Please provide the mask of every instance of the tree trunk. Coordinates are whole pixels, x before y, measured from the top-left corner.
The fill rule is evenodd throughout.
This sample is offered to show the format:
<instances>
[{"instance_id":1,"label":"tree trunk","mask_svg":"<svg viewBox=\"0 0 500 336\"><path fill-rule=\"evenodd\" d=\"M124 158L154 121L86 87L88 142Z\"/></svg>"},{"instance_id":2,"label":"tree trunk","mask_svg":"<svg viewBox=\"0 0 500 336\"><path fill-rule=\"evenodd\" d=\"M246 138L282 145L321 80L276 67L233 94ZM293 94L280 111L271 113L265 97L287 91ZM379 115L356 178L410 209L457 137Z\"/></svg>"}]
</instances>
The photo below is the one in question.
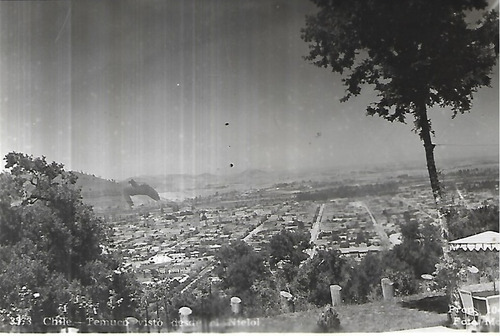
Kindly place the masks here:
<instances>
[{"instance_id":1,"label":"tree trunk","mask_svg":"<svg viewBox=\"0 0 500 336\"><path fill-rule=\"evenodd\" d=\"M423 142L425 151L427 166L432 192L437 209L441 226L441 233L443 244L443 252L445 259L449 251L448 242L448 231L442 198L442 189L439 180L438 172L436 166L434 156L434 150L435 146L432 142L431 135L431 125L427 115L426 105L424 103L417 107L416 121L416 125L419 131L419 135Z\"/></svg>"},{"instance_id":2,"label":"tree trunk","mask_svg":"<svg viewBox=\"0 0 500 336\"><path fill-rule=\"evenodd\" d=\"M424 144L427 166L431 187L434 199L437 207L440 208L442 193L437 170L434 157L434 149L435 145L432 143L431 136L431 132L429 120L427 119L427 115L425 106L419 114L420 136Z\"/></svg>"}]
</instances>

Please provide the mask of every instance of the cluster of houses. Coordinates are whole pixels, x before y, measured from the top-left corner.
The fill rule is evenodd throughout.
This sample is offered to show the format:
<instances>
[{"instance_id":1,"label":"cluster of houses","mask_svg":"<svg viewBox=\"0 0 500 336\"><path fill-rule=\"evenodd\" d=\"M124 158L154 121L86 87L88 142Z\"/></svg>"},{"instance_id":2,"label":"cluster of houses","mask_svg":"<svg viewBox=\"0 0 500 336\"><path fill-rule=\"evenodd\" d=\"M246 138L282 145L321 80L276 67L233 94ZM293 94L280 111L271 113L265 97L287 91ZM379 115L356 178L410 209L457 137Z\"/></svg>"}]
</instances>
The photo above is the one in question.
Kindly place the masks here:
<instances>
[{"instance_id":1,"label":"cluster of houses","mask_svg":"<svg viewBox=\"0 0 500 336\"><path fill-rule=\"evenodd\" d=\"M404 189L396 195L366 197L359 199L340 198L323 202L311 201L296 202L292 197L288 200L261 197L260 203L248 204L225 202L210 206L190 206L180 209L171 209L167 207L150 206L135 214L114 222L114 248L122 253L125 263L124 267L135 272L142 281L146 283L153 281L172 281L179 284L188 283L198 274L212 264L215 254L221 246L233 240L243 239L257 251L261 251L275 234L284 229L311 231L315 222L319 222L319 234L314 242L318 250L339 250L343 255L358 258L369 252L376 252L400 243L400 224L408 220L428 221L435 222L437 218L433 205L432 196L425 187ZM323 211L319 216L319 209L323 204Z\"/></svg>"},{"instance_id":2,"label":"cluster of houses","mask_svg":"<svg viewBox=\"0 0 500 336\"><path fill-rule=\"evenodd\" d=\"M283 228L297 228L298 223L295 214L290 213L291 207L281 203L275 204L269 202L264 205L252 207L245 206L241 207L190 209L184 209L174 212L163 209L151 208L146 212L113 222L114 234L113 247L122 254L126 269L134 271L144 283L160 280L175 281L181 284L192 278L211 263L216 252L222 245L237 239L245 239L258 250L267 242L273 234ZM305 212L301 215L305 218L309 215ZM267 232L266 236L261 234Z\"/></svg>"}]
</instances>

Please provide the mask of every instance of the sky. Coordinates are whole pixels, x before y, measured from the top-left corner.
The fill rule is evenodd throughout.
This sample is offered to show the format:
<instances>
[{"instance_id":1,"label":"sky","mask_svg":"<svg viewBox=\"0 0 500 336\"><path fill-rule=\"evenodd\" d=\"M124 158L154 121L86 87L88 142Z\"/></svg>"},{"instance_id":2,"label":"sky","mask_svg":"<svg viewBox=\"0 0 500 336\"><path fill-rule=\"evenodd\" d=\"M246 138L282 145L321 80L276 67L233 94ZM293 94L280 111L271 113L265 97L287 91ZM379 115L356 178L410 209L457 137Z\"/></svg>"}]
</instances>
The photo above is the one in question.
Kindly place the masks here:
<instances>
[{"instance_id":1,"label":"sky","mask_svg":"<svg viewBox=\"0 0 500 336\"><path fill-rule=\"evenodd\" d=\"M300 30L305 24L305 15L315 13L314 4L304 0L126 0L118 1L100 0L96 1L0 1L0 156L16 151L63 163L66 168L106 178L119 180L134 176L172 174L224 174L252 169L275 171L305 171L318 168L418 161L425 167L425 155L420 139L412 130L413 124L404 125L365 115L366 107L376 96L369 90L343 104L339 101L345 91L339 76L326 69L317 68L303 59L309 48L300 37ZM499 156L499 91L497 66L492 88L482 88L476 93L471 113L451 119L451 110L434 108L429 113L435 133L436 161L452 158Z\"/></svg>"}]
</instances>

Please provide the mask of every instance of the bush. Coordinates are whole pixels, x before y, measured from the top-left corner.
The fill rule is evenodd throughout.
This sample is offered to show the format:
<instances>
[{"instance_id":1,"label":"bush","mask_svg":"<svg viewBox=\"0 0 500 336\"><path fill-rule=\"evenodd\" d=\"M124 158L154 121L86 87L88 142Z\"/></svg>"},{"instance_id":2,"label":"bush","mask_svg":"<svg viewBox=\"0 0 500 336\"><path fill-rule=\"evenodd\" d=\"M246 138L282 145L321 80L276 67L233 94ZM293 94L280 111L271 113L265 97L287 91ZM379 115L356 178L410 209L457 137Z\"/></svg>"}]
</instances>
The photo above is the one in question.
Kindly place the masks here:
<instances>
[{"instance_id":1,"label":"bush","mask_svg":"<svg viewBox=\"0 0 500 336\"><path fill-rule=\"evenodd\" d=\"M325 332L323 333L339 331L340 327L340 320L336 311L332 306L328 305L322 312L317 322L318 332Z\"/></svg>"}]
</instances>

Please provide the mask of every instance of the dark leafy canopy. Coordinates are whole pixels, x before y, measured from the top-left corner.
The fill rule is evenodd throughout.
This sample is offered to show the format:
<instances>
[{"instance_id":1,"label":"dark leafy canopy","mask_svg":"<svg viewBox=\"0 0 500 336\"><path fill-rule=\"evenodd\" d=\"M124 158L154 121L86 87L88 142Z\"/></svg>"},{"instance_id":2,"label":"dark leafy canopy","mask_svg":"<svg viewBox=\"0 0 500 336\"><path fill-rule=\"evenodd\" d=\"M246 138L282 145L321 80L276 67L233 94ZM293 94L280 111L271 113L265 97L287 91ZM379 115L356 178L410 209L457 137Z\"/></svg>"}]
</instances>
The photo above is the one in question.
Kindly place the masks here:
<instances>
[{"instance_id":1,"label":"dark leafy canopy","mask_svg":"<svg viewBox=\"0 0 500 336\"><path fill-rule=\"evenodd\" d=\"M24 154L12 152L5 156L7 172L0 174L0 321L5 315L32 319L34 331L42 331L43 325L41 317L54 317L61 314L61 307L67 305L68 313L74 313L77 306L92 313L97 312L99 318L119 318L134 312L134 297L137 290L133 276L120 270L120 262L106 248L106 225L95 216L91 208L83 203L79 189L75 189L76 175L64 170L63 165L56 163L47 163L45 158L36 158ZM80 315L81 320L86 315Z\"/></svg>"},{"instance_id":2,"label":"dark leafy canopy","mask_svg":"<svg viewBox=\"0 0 500 336\"><path fill-rule=\"evenodd\" d=\"M488 6L486 0L438 0L434 1L364 0L311 0L320 8L316 16L309 16L301 37L309 43L310 53L306 58L318 66L328 68L344 75L343 81L347 88L345 100L360 93L363 84L372 84L379 93L379 101L368 107L368 115L378 115L390 121L405 122L407 114L414 114L420 104L450 106L454 115L470 111L473 93L481 86L489 85L491 80L490 74L498 55L498 13L493 11L485 14L481 21L467 24L466 11L483 10ZM417 122L416 129L421 128Z\"/></svg>"},{"instance_id":3,"label":"dark leafy canopy","mask_svg":"<svg viewBox=\"0 0 500 336\"><path fill-rule=\"evenodd\" d=\"M486 231L499 231L499 209L498 205L485 205L475 209L471 209L455 207L449 209L446 215L449 222L450 239L452 240L466 237Z\"/></svg>"},{"instance_id":4,"label":"dark leafy canopy","mask_svg":"<svg viewBox=\"0 0 500 336\"><path fill-rule=\"evenodd\" d=\"M310 235L300 231L292 231L284 229L272 237L269 244L270 264L274 268L279 261L290 263L295 266L298 266L303 260L307 259L308 256L305 250L311 247L310 241Z\"/></svg>"},{"instance_id":5,"label":"dark leafy canopy","mask_svg":"<svg viewBox=\"0 0 500 336\"><path fill-rule=\"evenodd\" d=\"M232 294L241 296L243 293L248 292L256 280L265 278L267 271L264 264L264 258L259 254L250 246L242 240L239 240L227 245L222 246L220 250L216 253L215 257L218 262L218 266L216 270L217 274L221 279L224 287L229 290Z\"/></svg>"},{"instance_id":6,"label":"dark leafy canopy","mask_svg":"<svg viewBox=\"0 0 500 336\"><path fill-rule=\"evenodd\" d=\"M293 284L293 291L295 296L306 298L307 301L319 306L324 305L331 301L329 285L338 284L343 288L345 288L343 275L347 273L348 263L346 259L341 259L339 251L334 250L328 251L324 251L320 250L310 261L300 268Z\"/></svg>"},{"instance_id":7,"label":"dark leafy canopy","mask_svg":"<svg viewBox=\"0 0 500 336\"><path fill-rule=\"evenodd\" d=\"M35 158L19 153L9 153L6 157L7 163L5 167L10 170L16 187L15 191L20 197L20 206L13 207L3 202L2 207L14 218L19 221L2 221L3 225L0 235L0 244L14 244L23 238L29 239L37 244L39 249L47 254L47 259L50 263L51 270L66 273L69 278L79 277L79 272L87 261L97 259L101 253L100 245L104 236L103 225L94 215L90 207L84 205L81 199L80 191L73 187L77 178L73 173L64 171L62 164L54 163L48 164L44 158Z\"/></svg>"},{"instance_id":8,"label":"dark leafy canopy","mask_svg":"<svg viewBox=\"0 0 500 336\"><path fill-rule=\"evenodd\" d=\"M284 229L272 236L267 249L269 256L269 263L271 268L275 270L278 268L278 272L282 273L286 281L289 282L294 278L298 271L298 268L301 263L308 258L308 254L305 251L311 247L310 238L310 234L300 230L298 231Z\"/></svg>"},{"instance_id":9,"label":"dark leafy canopy","mask_svg":"<svg viewBox=\"0 0 500 336\"><path fill-rule=\"evenodd\" d=\"M419 224L417 221L410 221L401 226L402 239L402 243L395 246L391 253L394 257L404 262L412 268L414 275L419 277L423 274L430 274L434 272L436 263L438 263L442 254L442 248L439 240L438 227L432 224L426 223Z\"/></svg>"}]
</instances>

